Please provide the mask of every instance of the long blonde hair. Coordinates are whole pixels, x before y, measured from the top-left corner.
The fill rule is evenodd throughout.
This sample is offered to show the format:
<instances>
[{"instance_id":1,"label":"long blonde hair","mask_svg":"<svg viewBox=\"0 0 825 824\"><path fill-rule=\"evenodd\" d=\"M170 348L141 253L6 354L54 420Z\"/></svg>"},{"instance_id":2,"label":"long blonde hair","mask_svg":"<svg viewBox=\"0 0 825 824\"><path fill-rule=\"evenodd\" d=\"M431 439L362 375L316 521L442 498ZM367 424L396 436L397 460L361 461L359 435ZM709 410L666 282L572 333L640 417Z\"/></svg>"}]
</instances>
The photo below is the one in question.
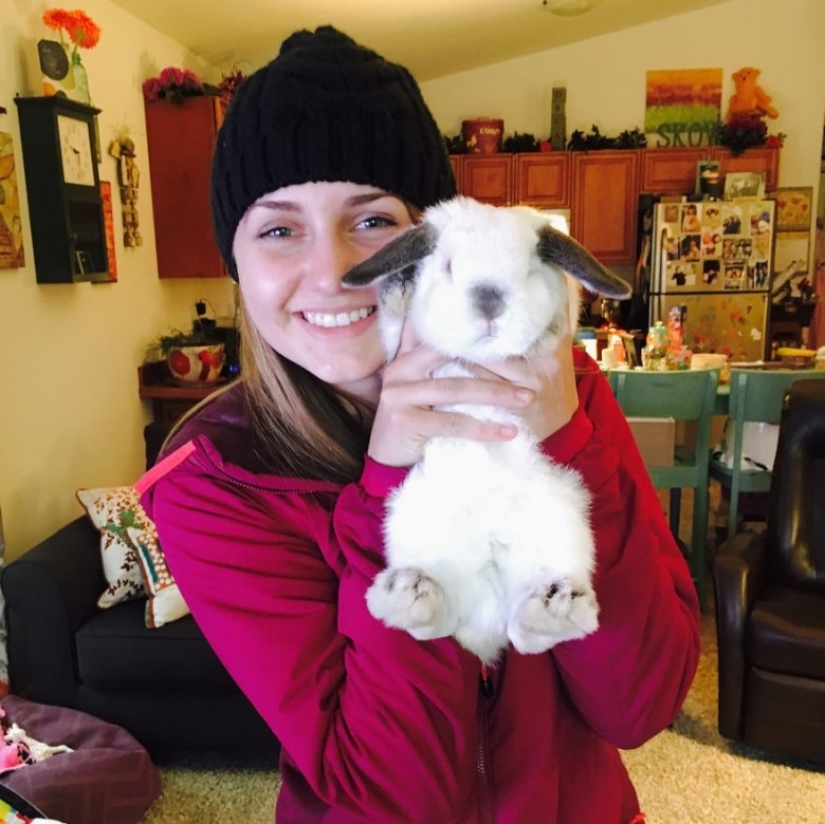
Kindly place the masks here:
<instances>
[{"instance_id":1,"label":"long blonde hair","mask_svg":"<svg viewBox=\"0 0 825 824\"><path fill-rule=\"evenodd\" d=\"M356 479L362 468L374 412L373 408L361 399L342 392L280 355L270 347L249 317L241 298L239 310L240 350L241 372L245 386L256 455L267 469L278 474L344 483Z\"/></svg>"}]
</instances>

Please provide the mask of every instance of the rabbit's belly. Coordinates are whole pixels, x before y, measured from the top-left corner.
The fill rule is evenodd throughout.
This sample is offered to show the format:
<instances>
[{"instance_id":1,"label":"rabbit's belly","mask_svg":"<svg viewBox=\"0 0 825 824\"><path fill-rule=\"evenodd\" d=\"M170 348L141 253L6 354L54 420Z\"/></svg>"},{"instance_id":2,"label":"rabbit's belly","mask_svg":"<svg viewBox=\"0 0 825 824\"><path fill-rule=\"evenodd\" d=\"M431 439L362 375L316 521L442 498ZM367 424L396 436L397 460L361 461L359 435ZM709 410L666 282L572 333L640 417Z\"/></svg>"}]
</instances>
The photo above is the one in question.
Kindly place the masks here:
<instances>
[{"instance_id":1,"label":"rabbit's belly","mask_svg":"<svg viewBox=\"0 0 825 824\"><path fill-rule=\"evenodd\" d=\"M448 486L456 494L465 489L470 496L482 497L485 493L499 495L510 486L524 482L544 473L548 461L539 451L532 436L521 432L512 440L504 442L481 442L460 438L439 437L427 443L424 456L414 470L426 476L427 482L436 487Z\"/></svg>"},{"instance_id":2,"label":"rabbit's belly","mask_svg":"<svg viewBox=\"0 0 825 824\"><path fill-rule=\"evenodd\" d=\"M548 544L557 547L552 554L563 567L576 552L565 548L590 544L586 494L577 473L550 462L526 437L502 444L480 444L459 439L439 439L428 444L424 459L416 465L389 502L386 526L388 560L395 566L431 566L458 565L467 572L476 572L491 564L529 569L537 564L555 566L547 557ZM552 524L553 540L549 539L547 527Z\"/></svg>"},{"instance_id":3,"label":"rabbit's belly","mask_svg":"<svg viewBox=\"0 0 825 824\"><path fill-rule=\"evenodd\" d=\"M390 501L386 527L390 560L395 565L431 567L458 564L465 571L477 572L491 564L498 565L504 562L511 546L520 542L525 530L539 518L545 518L551 494L546 477L535 476L528 482L520 472L516 478L512 472L489 461L481 460L458 472L451 471L451 465L442 466L435 462L426 461L416 467Z\"/></svg>"},{"instance_id":4,"label":"rabbit's belly","mask_svg":"<svg viewBox=\"0 0 825 824\"><path fill-rule=\"evenodd\" d=\"M481 502L478 497L470 497L460 489L441 486L435 488L418 477L411 476L390 502L386 523L388 560L395 566L416 566L429 569L458 564L466 571L477 572L494 561L496 548L501 541L490 523L490 500Z\"/></svg>"}]
</instances>

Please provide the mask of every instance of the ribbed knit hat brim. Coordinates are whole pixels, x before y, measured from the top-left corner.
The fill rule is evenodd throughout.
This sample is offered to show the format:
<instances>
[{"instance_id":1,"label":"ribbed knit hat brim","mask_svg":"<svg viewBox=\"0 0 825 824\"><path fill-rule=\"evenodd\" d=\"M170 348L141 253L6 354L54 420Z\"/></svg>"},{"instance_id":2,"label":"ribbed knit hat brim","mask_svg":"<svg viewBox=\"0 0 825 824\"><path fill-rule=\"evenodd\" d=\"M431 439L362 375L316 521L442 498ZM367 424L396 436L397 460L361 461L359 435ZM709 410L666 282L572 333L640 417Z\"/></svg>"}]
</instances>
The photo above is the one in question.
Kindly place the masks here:
<instances>
[{"instance_id":1,"label":"ribbed knit hat brim","mask_svg":"<svg viewBox=\"0 0 825 824\"><path fill-rule=\"evenodd\" d=\"M261 196L282 187L314 181L345 181L374 186L402 197L421 210L453 195L456 191L445 143L412 75L403 67L389 62L328 25L311 32L299 31L284 41L277 58L242 82L218 133L212 165L212 211L217 244L230 271L237 278L232 252L235 230L249 206Z\"/></svg>"}]
</instances>

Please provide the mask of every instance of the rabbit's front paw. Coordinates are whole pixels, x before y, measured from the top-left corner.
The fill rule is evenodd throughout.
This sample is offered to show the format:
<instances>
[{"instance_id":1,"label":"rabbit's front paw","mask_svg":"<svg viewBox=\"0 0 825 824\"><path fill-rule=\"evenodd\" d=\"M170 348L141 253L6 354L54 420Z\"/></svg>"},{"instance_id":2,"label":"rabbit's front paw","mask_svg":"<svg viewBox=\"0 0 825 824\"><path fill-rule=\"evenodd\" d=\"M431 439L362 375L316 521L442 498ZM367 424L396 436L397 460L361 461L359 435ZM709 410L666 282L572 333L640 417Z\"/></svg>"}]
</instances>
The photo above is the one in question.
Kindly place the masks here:
<instances>
[{"instance_id":1,"label":"rabbit's front paw","mask_svg":"<svg viewBox=\"0 0 825 824\"><path fill-rule=\"evenodd\" d=\"M420 570L412 568L387 569L378 574L366 595L367 605L371 614L388 626L409 631L411 635L420 640L442 637L451 634L452 630L445 627L445 595L440 585Z\"/></svg>"},{"instance_id":2,"label":"rabbit's front paw","mask_svg":"<svg viewBox=\"0 0 825 824\"><path fill-rule=\"evenodd\" d=\"M568 579L561 579L533 593L515 613L511 620L508 634L516 649L523 653L536 653L544 651L560 642L584 637L597 629L599 610L594 591L588 584L578 584Z\"/></svg>"}]
</instances>

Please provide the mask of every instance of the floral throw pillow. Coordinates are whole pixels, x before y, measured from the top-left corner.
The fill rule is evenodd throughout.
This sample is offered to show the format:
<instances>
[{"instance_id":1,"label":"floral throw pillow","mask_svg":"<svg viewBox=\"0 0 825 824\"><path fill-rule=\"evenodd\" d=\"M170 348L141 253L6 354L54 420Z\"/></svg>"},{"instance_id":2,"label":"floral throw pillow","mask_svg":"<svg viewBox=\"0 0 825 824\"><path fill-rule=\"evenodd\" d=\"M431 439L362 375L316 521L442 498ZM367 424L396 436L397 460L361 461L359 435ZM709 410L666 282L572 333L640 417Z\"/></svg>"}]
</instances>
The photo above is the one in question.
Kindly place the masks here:
<instances>
[{"instance_id":1,"label":"floral throw pillow","mask_svg":"<svg viewBox=\"0 0 825 824\"><path fill-rule=\"evenodd\" d=\"M100 549L104 575L108 585L98 599L98 606L104 609L145 594L137 553L128 536L126 530L131 527L145 528L149 522L139 503L136 491L131 487L81 489L75 494L101 536Z\"/></svg>"},{"instance_id":2,"label":"floral throw pillow","mask_svg":"<svg viewBox=\"0 0 825 824\"><path fill-rule=\"evenodd\" d=\"M169 571L158 541L156 527L142 508L137 490L132 486L78 490L77 495L95 525L101 532L101 552L105 577L109 585L97 602L102 609L123 601L147 595L145 618L147 627L155 628L186 615L189 611Z\"/></svg>"},{"instance_id":3,"label":"floral throw pillow","mask_svg":"<svg viewBox=\"0 0 825 824\"><path fill-rule=\"evenodd\" d=\"M137 551L140 564L144 587L149 597L145 614L147 628L157 628L164 624L179 619L190 612L169 570L159 544L156 531L153 524L151 530L130 527L127 531L130 541Z\"/></svg>"}]
</instances>

